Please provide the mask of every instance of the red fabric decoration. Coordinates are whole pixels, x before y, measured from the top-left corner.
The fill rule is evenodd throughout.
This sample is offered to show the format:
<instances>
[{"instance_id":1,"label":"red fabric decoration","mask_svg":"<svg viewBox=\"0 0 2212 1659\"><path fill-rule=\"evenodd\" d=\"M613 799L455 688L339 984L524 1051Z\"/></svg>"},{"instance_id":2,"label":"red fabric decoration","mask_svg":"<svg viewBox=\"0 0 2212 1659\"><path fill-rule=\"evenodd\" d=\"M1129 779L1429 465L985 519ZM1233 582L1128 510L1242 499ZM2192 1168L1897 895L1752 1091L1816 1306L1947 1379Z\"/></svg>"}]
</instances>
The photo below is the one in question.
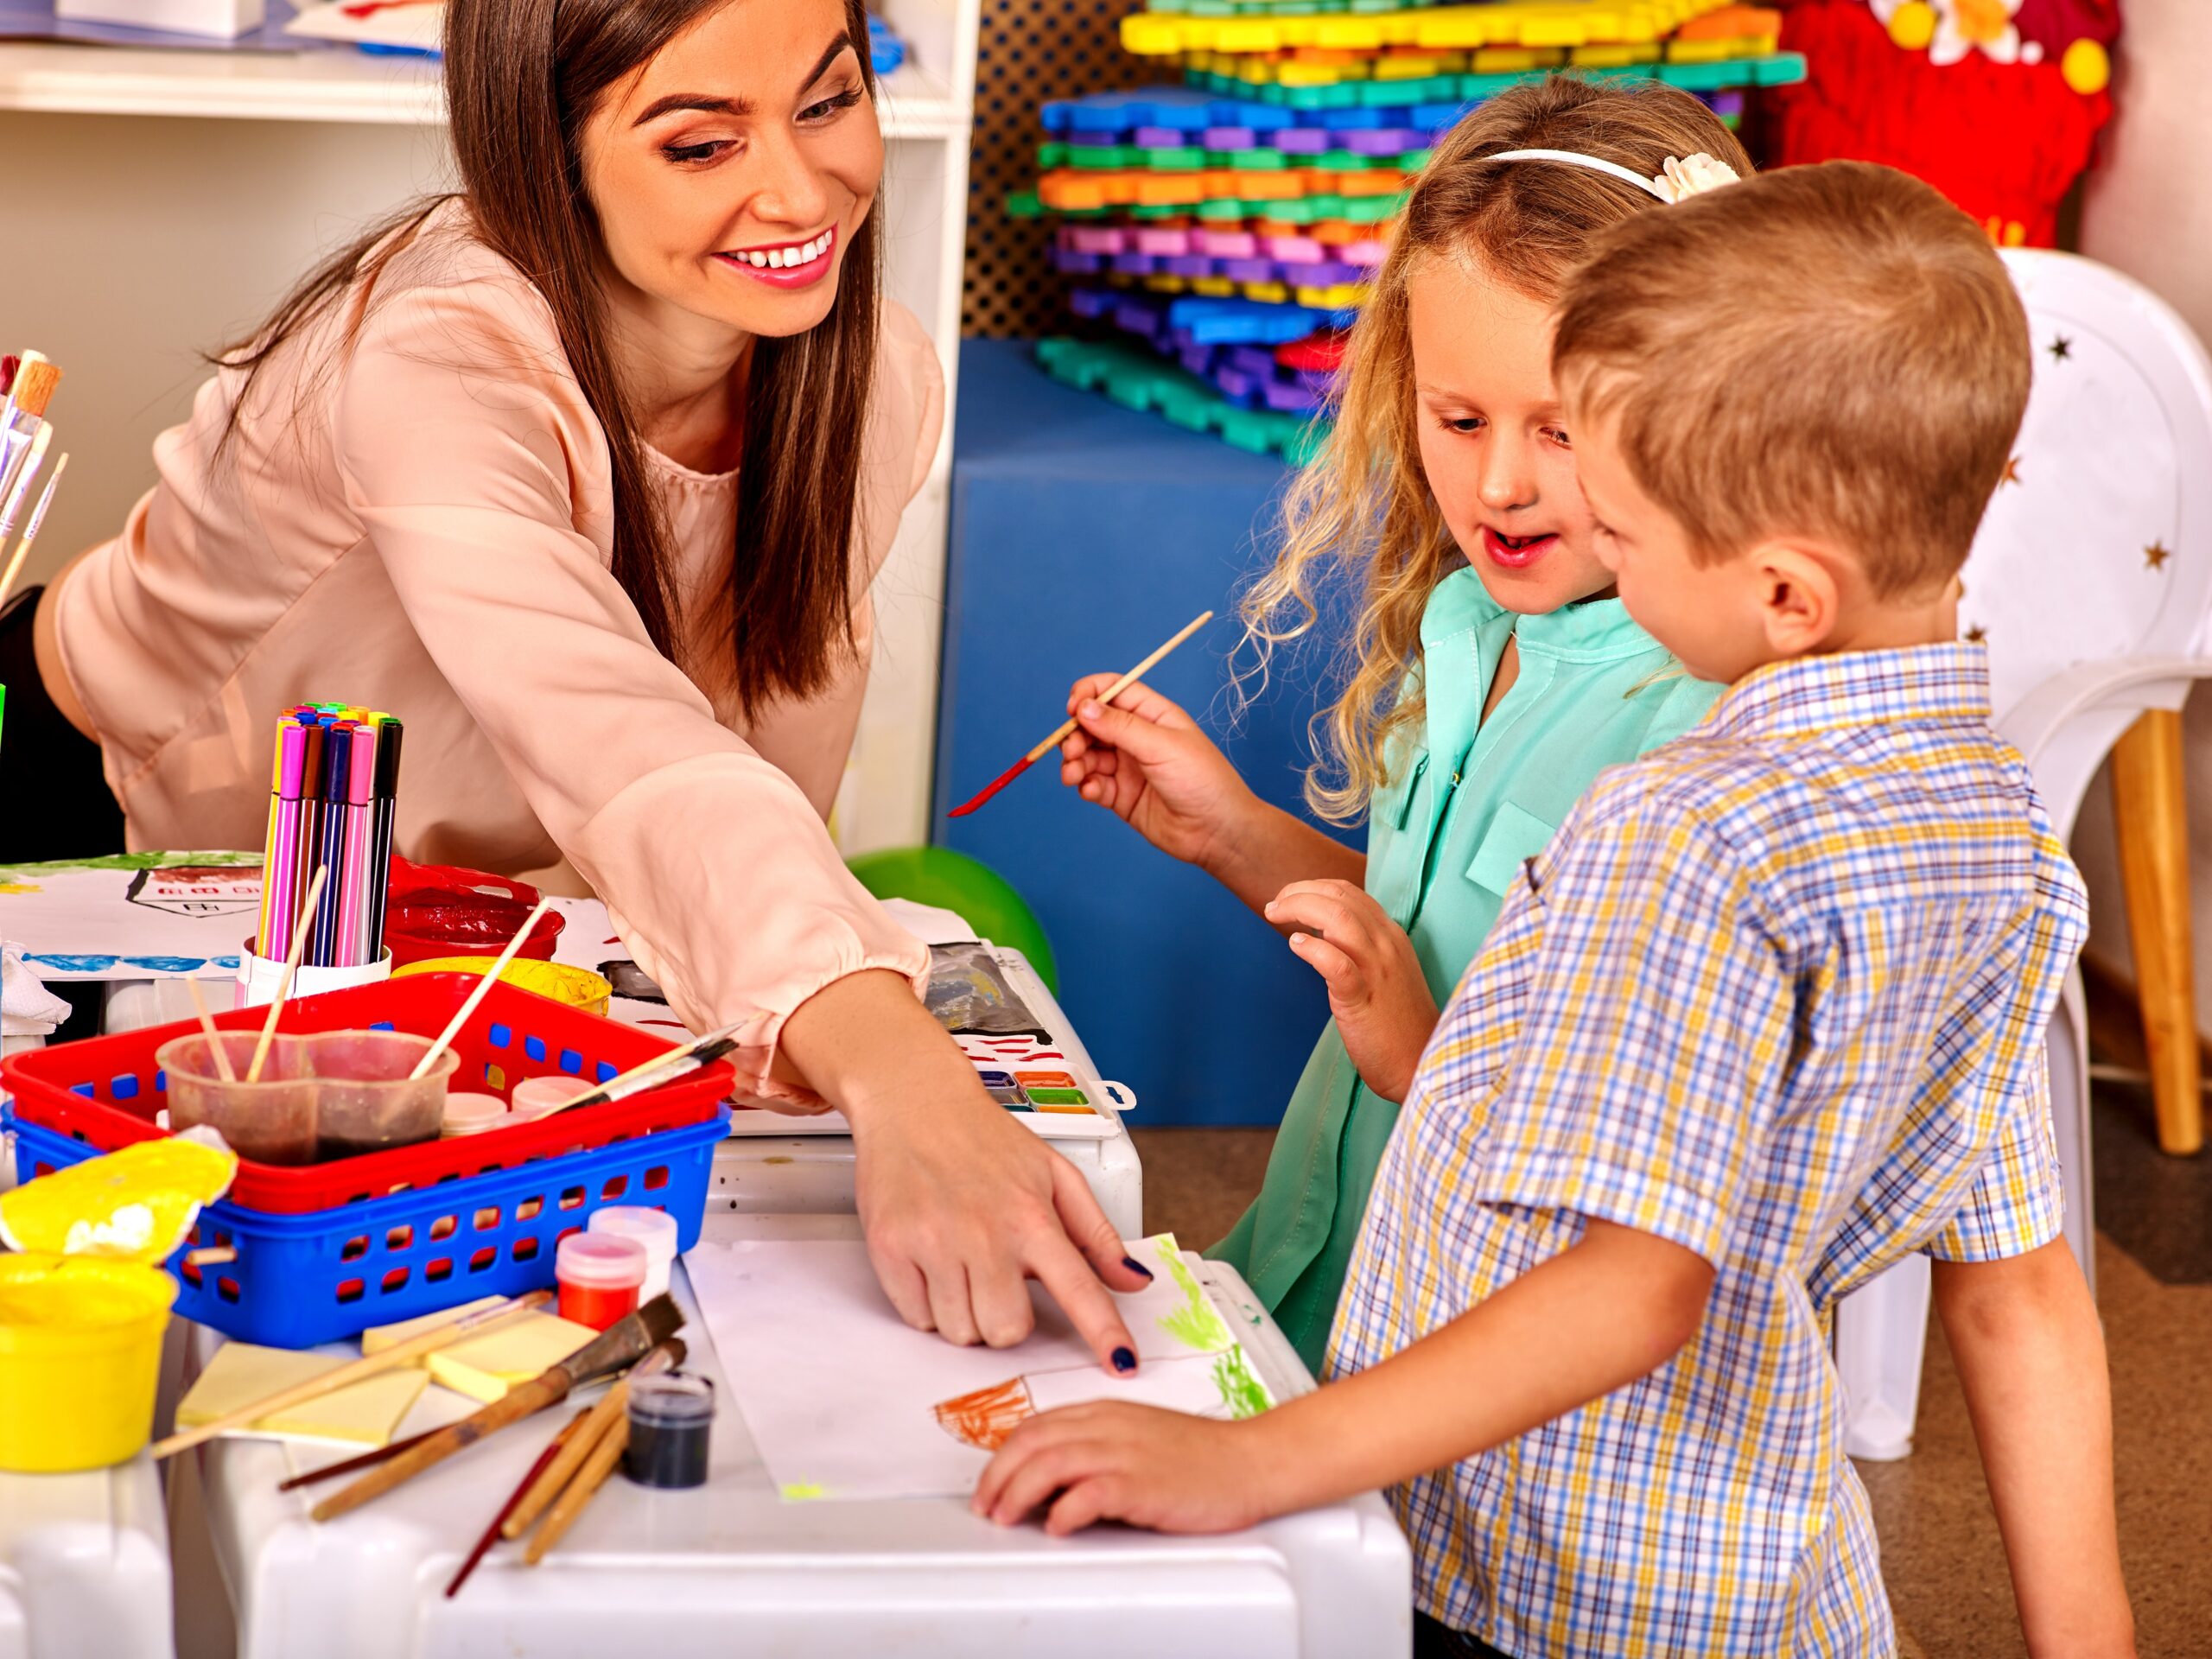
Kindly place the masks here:
<instances>
[{"instance_id":1,"label":"red fabric decoration","mask_svg":"<svg viewBox=\"0 0 2212 1659\"><path fill-rule=\"evenodd\" d=\"M1775 161L1785 164L1848 157L1891 165L1929 181L1986 227L2001 245L2054 245L2059 203L2088 163L2095 135L2111 116L2111 99L2104 90L2085 96L2069 86L2059 65L2065 46L2046 30L2102 41L2117 31L2116 0L2026 0L2015 21L2024 37L2044 45L2043 61L2005 65L1974 52L1951 66L1934 67L1925 53L1900 48L1862 0L1807 0L1785 13L1782 46L1807 55L1812 78L1803 85L1771 91Z\"/></svg>"}]
</instances>

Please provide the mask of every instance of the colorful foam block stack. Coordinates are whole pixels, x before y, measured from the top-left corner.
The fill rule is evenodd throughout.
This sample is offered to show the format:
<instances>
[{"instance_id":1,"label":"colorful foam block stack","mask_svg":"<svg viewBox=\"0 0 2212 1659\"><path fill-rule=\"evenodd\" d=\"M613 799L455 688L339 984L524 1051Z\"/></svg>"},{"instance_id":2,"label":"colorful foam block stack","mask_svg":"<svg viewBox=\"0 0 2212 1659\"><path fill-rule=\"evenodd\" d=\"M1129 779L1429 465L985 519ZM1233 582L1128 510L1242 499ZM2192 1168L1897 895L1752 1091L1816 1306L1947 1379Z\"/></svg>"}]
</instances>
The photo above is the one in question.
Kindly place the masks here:
<instances>
[{"instance_id":1,"label":"colorful foam block stack","mask_svg":"<svg viewBox=\"0 0 2212 1659\"><path fill-rule=\"evenodd\" d=\"M1072 298L1077 316L1129 337L1102 346L1068 341L1039 357L1054 374L1249 447L1300 455L1310 451L1335 356L1334 336L1355 315L1408 187L1439 136L1483 99L1554 70L1659 79L1697 93L1733 125L1748 90L1803 79L1804 60L1778 50L1779 11L1719 0L1510 0L1485 4L1382 3L1380 0L1151 0L1121 25L1125 48L1179 67L1185 82L1044 104L1038 186L1008 202L1014 214L1059 219L1052 254L1058 270L1084 280ZM1283 347L1314 342L1284 360Z\"/></svg>"}]
</instances>

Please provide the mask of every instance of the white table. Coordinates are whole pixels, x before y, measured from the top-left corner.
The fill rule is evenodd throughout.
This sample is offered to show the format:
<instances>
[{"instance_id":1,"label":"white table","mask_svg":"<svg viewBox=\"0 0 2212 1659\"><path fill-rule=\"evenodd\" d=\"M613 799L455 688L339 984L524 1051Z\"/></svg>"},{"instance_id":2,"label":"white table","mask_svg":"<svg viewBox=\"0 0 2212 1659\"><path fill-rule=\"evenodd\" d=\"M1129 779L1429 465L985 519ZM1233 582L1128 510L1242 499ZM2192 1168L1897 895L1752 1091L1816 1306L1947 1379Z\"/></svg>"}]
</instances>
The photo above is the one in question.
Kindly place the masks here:
<instances>
[{"instance_id":1,"label":"white table","mask_svg":"<svg viewBox=\"0 0 2212 1659\"><path fill-rule=\"evenodd\" d=\"M159 1478L143 1452L130 1462L110 1469L74 1474L33 1475L0 1473L0 1659L169 1659L173 1653L169 1541Z\"/></svg>"},{"instance_id":2,"label":"white table","mask_svg":"<svg viewBox=\"0 0 2212 1659\"><path fill-rule=\"evenodd\" d=\"M691 1317L690 1367L715 1378L721 1400L709 1485L693 1493L652 1493L613 1479L558 1548L533 1570L508 1546L487 1560L457 1599L442 1593L471 1540L525 1471L557 1418L508 1432L348 1516L321 1527L308 1518L314 1491L276 1493L284 1475L334 1454L238 1440L202 1450L216 1550L236 1599L239 1659L479 1659L485 1655L585 1659L632 1653L957 1656L1052 1654L1052 1659L1388 1656L1410 1648L1410 1554L1384 1503L1373 1496L1218 1539L1177 1539L1109 1528L1058 1541L1033 1528L1001 1530L972 1516L958 1499L787 1504L779 1497L750 1440L682 1274L677 1294ZM743 1230L751 1237L855 1237L851 1217L750 1217ZM1309 1386L1280 1334L1262 1322L1252 1358L1279 1394ZM1249 1296L1232 1271L1207 1264L1215 1299L1249 1332ZM199 1332L202 1357L219 1339Z\"/></svg>"}]
</instances>

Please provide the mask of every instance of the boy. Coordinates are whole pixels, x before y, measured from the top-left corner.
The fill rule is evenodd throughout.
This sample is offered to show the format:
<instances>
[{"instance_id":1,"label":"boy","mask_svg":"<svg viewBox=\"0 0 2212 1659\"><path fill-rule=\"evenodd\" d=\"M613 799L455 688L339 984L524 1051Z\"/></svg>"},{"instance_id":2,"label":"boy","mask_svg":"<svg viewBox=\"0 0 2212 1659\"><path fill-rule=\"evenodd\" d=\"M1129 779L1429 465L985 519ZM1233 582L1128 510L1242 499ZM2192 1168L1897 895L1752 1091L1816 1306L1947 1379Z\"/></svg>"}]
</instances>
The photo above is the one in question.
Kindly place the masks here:
<instances>
[{"instance_id":1,"label":"boy","mask_svg":"<svg viewBox=\"0 0 2212 1659\"><path fill-rule=\"evenodd\" d=\"M2031 1652L2078 1656L2133 1651L2112 1516L2107 1389L2094 1307L2064 1245L2043 1071L2043 1033L2086 926L2083 893L2016 754L1990 732L1984 653L1955 639L1955 580L2023 416L2031 361L2023 315L2001 265L1976 228L1928 188L1885 168L1834 162L1732 184L1617 226L1562 299L1554 354L1584 486L1626 606L1695 675L1731 687L1685 739L1603 776L1516 887L1433 1036L1376 1186L1332 1344L1332 1386L1238 1425L1101 1405L1042 1415L1017 1433L978 1484L976 1509L1006 1522L1048 1500L1056 1532L1109 1516L1173 1529L1217 1529L1386 1484L1414 1543L1422 1650L1563 1659L1669 1655L1888 1655L1896 1645L1864 1494L1843 1451L1843 1399L1826 1344L1834 1299L1913 1249L1936 1256L1936 1298L1967 1391Z\"/></svg>"}]
</instances>

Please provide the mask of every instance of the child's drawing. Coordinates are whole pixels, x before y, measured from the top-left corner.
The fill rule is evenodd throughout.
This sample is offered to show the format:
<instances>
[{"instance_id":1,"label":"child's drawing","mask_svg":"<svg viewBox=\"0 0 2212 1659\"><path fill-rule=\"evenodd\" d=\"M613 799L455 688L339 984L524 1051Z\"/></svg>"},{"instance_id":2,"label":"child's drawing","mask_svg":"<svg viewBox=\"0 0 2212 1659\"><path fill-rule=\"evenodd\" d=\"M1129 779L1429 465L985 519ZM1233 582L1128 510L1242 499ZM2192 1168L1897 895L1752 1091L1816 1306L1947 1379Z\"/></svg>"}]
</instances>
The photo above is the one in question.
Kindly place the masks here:
<instances>
[{"instance_id":1,"label":"child's drawing","mask_svg":"<svg viewBox=\"0 0 2212 1659\"><path fill-rule=\"evenodd\" d=\"M1241 1348L1234 1346L1221 1353L1151 1361L1132 1380L1109 1378L1095 1364L1059 1368L1026 1375L938 1402L931 1408L939 1426L955 1439L984 1452L996 1452L1020 1423L1039 1413L1070 1405L1113 1401L1147 1405L1216 1419L1243 1420L1267 1409L1274 1402L1265 1386L1251 1370Z\"/></svg>"},{"instance_id":2,"label":"child's drawing","mask_svg":"<svg viewBox=\"0 0 2212 1659\"><path fill-rule=\"evenodd\" d=\"M1158 1328L1191 1348L1205 1352L1217 1352L1233 1346L1235 1338L1182 1257L1171 1236L1162 1236L1165 1244L1159 1255L1183 1300L1180 1304L1157 1319Z\"/></svg>"}]
</instances>

